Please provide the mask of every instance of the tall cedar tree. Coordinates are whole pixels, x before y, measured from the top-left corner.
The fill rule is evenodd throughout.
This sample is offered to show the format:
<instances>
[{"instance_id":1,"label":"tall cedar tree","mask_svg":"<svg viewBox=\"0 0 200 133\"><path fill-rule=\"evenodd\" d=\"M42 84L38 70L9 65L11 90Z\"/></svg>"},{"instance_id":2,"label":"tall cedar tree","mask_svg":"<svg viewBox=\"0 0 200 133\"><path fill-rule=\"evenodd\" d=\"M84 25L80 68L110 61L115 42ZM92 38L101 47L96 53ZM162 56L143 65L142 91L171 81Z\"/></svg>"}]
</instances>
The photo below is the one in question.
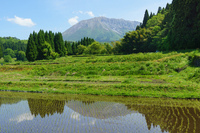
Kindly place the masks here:
<instances>
[{"instance_id":1,"label":"tall cedar tree","mask_svg":"<svg viewBox=\"0 0 200 133\"><path fill-rule=\"evenodd\" d=\"M55 52L57 52L60 56L61 57L66 55L66 50L64 44L63 38L61 33L59 32L55 34L54 42Z\"/></svg>"},{"instance_id":2,"label":"tall cedar tree","mask_svg":"<svg viewBox=\"0 0 200 133\"><path fill-rule=\"evenodd\" d=\"M49 36L50 44L52 48L53 51L55 51L54 42L54 33L51 31L49 31Z\"/></svg>"},{"instance_id":3,"label":"tall cedar tree","mask_svg":"<svg viewBox=\"0 0 200 133\"><path fill-rule=\"evenodd\" d=\"M162 8L160 7L159 6L157 14L161 12Z\"/></svg>"},{"instance_id":4,"label":"tall cedar tree","mask_svg":"<svg viewBox=\"0 0 200 133\"><path fill-rule=\"evenodd\" d=\"M150 17L147 9L145 12L145 13L143 21L142 28L146 27L147 21L148 21Z\"/></svg>"},{"instance_id":5,"label":"tall cedar tree","mask_svg":"<svg viewBox=\"0 0 200 133\"><path fill-rule=\"evenodd\" d=\"M28 41L26 53L26 57L28 60L29 61L35 61L37 57L38 53L37 48L34 41L33 34L30 34Z\"/></svg>"},{"instance_id":6,"label":"tall cedar tree","mask_svg":"<svg viewBox=\"0 0 200 133\"><path fill-rule=\"evenodd\" d=\"M50 44L50 41L49 34L46 30L45 35L45 41Z\"/></svg>"},{"instance_id":7,"label":"tall cedar tree","mask_svg":"<svg viewBox=\"0 0 200 133\"><path fill-rule=\"evenodd\" d=\"M44 44L45 40L45 34L43 30L40 30L38 34L38 46L37 47L38 51L38 55L37 60L41 60L44 59L43 55L42 52L43 54L42 49L43 51L42 45Z\"/></svg>"}]
</instances>

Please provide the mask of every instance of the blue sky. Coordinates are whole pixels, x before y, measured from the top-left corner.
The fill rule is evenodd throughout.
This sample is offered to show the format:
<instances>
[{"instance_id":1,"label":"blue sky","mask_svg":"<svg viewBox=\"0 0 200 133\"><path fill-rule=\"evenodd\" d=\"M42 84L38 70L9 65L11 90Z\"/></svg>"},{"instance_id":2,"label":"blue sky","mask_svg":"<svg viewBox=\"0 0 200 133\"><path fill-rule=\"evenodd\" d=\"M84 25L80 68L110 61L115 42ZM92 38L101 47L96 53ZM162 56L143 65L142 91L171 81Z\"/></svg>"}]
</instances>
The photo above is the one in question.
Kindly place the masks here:
<instances>
[{"instance_id":1,"label":"blue sky","mask_svg":"<svg viewBox=\"0 0 200 133\"><path fill-rule=\"evenodd\" d=\"M41 29L56 32L63 32L69 28L74 24L82 20L89 19L95 17L104 16L110 18L116 18L134 21L138 21L142 22L144 15L145 10L148 9L148 11L156 13L159 6L165 7L167 3L171 3L173 0L0 0L0 37L10 36L19 38L20 39L28 39L30 33L34 31L38 32Z\"/></svg>"}]
</instances>

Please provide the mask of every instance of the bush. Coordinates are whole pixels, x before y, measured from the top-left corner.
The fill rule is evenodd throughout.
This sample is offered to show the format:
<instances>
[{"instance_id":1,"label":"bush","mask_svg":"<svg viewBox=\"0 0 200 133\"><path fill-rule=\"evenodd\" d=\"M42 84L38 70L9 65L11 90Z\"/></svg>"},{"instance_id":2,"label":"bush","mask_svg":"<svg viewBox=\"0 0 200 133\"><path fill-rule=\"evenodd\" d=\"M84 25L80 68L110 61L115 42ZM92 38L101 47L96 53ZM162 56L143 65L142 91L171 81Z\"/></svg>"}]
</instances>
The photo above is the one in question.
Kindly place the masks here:
<instances>
[{"instance_id":1,"label":"bush","mask_svg":"<svg viewBox=\"0 0 200 133\"><path fill-rule=\"evenodd\" d=\"M25 61L26 59L26 55L24 51L18 51L16 54L17 61L18 60Z\"/></svg>"},{"instance_id":2,"label":"bush","mask_svg":"<svg viewBox=\"0 0 200 133\"><path fill-rule=\"evenodd\" d=\"M96 42L93 42L92 44L87 47L84 51L85 54L102 54L107 51L105 49L104 47L104 45L103 47L100 43Z\"/></svg>"},{"instance_id":3,"label":"bush","mask_svg":"<svg viewBox=\"0 0 200 133\"><path fill-rule=\"evenodd\" d=\"M5 55L4 58L4 62L10 62L8 63L12 62L12 57L9 55Z\"/></svg>"},{"instance_id":4,"label":"bush","mask_svg":"<svg viewBox=\"0 0 200 133\"><path fill-rule=\"evenodd\" d=\"M78 45L77 50L78 54L83 54L84 50L85 52L86 46L82 45Z\"/></svg>"},{"instance_id":5,"label":"bush","mask_svg":"<svg viewBox=\"0 0 200 133\"><path fill-rule=\"evenodd\" d=\"M15 53L12 49L8 48L4 51L4 55L9 55L13 58L15 58Z\"/></svg>"},{"instance_id":6,"label":"bush","mask_svg":"<svg viewBox=\"0 0 200 133\"><path fill-rule=\"evenodd\" d=\"M55 58L59 57L59 54L55 52L51 52L50 55L51 60L52 59L57 59Z\"/></svg>"}]
</instances>

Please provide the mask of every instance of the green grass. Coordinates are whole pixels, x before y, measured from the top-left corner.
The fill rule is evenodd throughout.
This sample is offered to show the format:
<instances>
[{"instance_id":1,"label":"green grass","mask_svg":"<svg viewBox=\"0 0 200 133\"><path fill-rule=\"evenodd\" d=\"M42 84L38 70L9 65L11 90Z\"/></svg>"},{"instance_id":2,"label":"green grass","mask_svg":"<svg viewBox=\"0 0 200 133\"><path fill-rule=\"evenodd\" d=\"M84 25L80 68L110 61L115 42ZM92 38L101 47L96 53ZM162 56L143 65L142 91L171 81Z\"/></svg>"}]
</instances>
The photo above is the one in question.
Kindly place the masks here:
<instances>
[{"instance_id":1,"label":"green grass","mask_svg":"<svg viewBox=\"0 0 200 133\"><path fill-rule=\"evenodd\" d=\"M31 92L54 93L86 94L93 95L106 95L125 96L158 97L185 98L200 98L199 94L200 94L199 76L200 70L198 67L194 67L191 63L194 51L190 52L181 53L173 52L164 54L162 53L154 53L123 55L99 56L89 56L77 57L71 56L59 58L55 60L45 60L33 62L15 62L1 66L0 67L0 90L23 91ZM195 50L195 54L199 54L199 52Z\"/></svg>"}]
</instances>

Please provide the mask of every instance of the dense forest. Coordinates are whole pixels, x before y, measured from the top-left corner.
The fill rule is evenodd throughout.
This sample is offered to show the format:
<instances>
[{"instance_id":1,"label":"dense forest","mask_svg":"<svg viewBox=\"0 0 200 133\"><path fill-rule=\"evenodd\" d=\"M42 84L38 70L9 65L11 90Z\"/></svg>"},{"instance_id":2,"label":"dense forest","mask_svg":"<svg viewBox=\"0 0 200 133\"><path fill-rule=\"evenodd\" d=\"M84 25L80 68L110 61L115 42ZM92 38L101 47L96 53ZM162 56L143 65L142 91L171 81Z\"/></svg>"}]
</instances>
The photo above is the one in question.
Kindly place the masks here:
<instances>
[{"instance_id":1,"label":"dense forest","mask_svg":"<svg viewBox=\"0 0 200 133\"><path fill-rule=\"evenodd\" d=\"M128 54L142 52L154 52L158 50L161 51L169 51L189 49L195 49L199 48L200 42L200 0L173 0L172 4L167 4L165 8L159 7L156 15L152 13L149 14L148 10L145 11L143 22L140 26L137 27L136 31L132 31L127 33L121 40L119 49L118 53Z\"/></svg>"},{"instance_id":2,"label":"dense forest","mask_svg":"<svg viewBox=\"0 0 200 133\"><path fill-rule=\"evenodd\" d=\"M0 37L0 58L5 56L9 58L8 55L13 58L15 58L16 56L17 60L24 60L22 61L26 60L25 55L25 53L27 45L27 41L25 40L20 40L14 37Z\"/></svg>"}]
</instances>

